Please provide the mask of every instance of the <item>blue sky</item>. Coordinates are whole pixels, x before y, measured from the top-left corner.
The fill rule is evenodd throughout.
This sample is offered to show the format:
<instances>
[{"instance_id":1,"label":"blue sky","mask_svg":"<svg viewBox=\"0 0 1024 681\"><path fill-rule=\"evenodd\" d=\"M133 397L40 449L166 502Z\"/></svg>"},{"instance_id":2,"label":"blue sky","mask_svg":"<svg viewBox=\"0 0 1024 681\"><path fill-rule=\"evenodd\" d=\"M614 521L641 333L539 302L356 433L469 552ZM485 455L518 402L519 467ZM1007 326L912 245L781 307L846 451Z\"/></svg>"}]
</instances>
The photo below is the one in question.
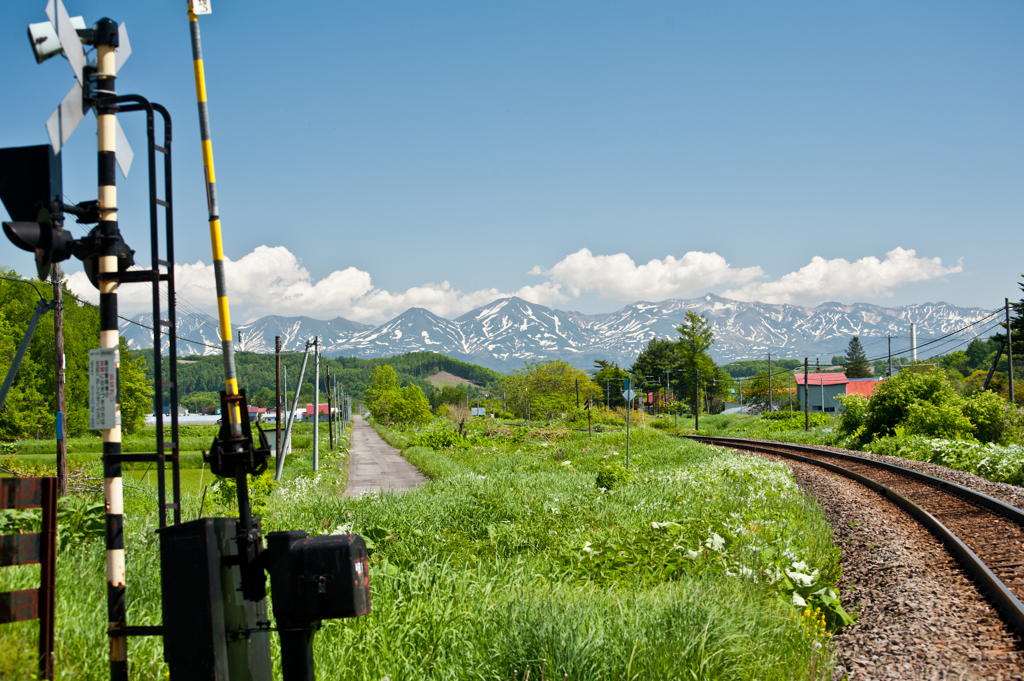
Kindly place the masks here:
<instances>
[{"instance_id":1,"label":"blue sky","mask_svg":"<svg viewBox=\"0 0 1024 681\"><path fill-rule=\"evenodd\" d=\"M200 18L232 299L242 320L269 312L380 321L417 304L451 317L508 292L563 309L603 313L629 302L717 293L740 298L813 305L828 300L893 305L940 300L989 308L1018 293L1020 216L1024 215L1022 88L1024 6L1019 3L580 3L248 2L213 0L214 14ZM69 12L91 22L105 15L128 24L133 53L117 79L119 93L140 93L166 105L174 116L177 255L186 301L214 310L203 180L185 1L137 2L66 0ZM25 33L27 23L46 20L41 0L7 7L0 45L7 105L0 114L0 147L45 143L45 120L73 83L72 70L62 58L35 65ZM137 157L128 181L119 179L122 231L142 259L148 253L144 129L137 113L122 120ZM65 193L75 202L95 197L95 126L90 116L64 149ZM28 273L30 256L3 242L0 262ZM123 289L124 310L144 309L149 294Z\"/></svg>"}]
</instances>

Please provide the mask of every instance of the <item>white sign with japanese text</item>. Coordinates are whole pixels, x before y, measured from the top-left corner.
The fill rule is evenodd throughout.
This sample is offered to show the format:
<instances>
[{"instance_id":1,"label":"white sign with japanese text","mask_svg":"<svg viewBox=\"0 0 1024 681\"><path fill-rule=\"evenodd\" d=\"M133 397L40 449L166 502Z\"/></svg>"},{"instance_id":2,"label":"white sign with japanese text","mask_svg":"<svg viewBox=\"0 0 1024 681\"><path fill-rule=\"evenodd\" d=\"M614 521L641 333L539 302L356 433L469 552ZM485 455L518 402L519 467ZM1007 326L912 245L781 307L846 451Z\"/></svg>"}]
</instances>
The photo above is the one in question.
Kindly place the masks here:
<instances>
[{"instance_id":1,"label":"white sign with japanese text","mask_svg":"<svg viewBox=\"0 0 1024 681\"><path fill-rule=\"evenodd\" d=\"M90 430L105 430L113 428L121 423L116 410L118 395L117 369L118 359L118 348L102 348L89 350L89 402Z\"/></svg>"}]
</instances>

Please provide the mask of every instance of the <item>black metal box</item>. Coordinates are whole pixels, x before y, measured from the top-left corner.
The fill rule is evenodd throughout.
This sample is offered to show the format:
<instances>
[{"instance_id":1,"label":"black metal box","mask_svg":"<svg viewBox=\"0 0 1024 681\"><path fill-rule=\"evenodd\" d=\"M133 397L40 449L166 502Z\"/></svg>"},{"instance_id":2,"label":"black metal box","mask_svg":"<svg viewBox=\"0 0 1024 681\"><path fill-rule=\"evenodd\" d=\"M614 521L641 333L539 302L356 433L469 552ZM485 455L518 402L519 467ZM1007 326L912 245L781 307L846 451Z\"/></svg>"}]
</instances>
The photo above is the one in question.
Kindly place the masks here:
<instances>
[{"instance_id":1,"label":"black metal box","mask_svg":"<svg viewBox=\"0 0 1024 681\"><path fill-rule=\"evenodd\" d=\"M164 642L164 653L172 681L272 681L268 618L265 598L257 603L242 599L240 568L230 557L237 556L236 518L205 518L160 529Z\"/></svg>"},{"instance_id":2,"label":"black metal box","mask_svg":"<svg viewBox=\"0 0 1024 681\"><path fill-rule=\"evenodd\" d=\"M271 588L274 616L279 621L294 625L326 619L361 616L369 613L371 608L368 565L365 541L357 534L310 537L303 531L284 531L267 534L267 550L264 554L271 580Z\"/></svg>"}]
</instances>

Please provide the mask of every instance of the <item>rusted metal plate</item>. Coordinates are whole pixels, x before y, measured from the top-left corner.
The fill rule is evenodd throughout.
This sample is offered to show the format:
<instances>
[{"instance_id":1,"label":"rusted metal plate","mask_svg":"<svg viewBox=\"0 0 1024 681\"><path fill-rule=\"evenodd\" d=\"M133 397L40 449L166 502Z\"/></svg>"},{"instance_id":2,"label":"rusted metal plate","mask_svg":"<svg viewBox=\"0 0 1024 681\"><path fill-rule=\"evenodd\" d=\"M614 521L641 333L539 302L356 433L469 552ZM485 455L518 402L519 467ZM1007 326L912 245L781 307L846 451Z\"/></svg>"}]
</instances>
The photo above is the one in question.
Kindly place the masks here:
<instances>
[{"instance_id":1,"label":"rusted metal plate","mask_svg":"<svg viewBox=\"0 0 1024 681\"><path fill-rule=\"evenodd\" d=\"M40 507L42 503L42 484L43 478L33 477L29 478L0 478L0 508L6 508L19 509Z\"/></svg>"},{"instance_id":2,"label":"rusted metal plate","mask_svg":"<svg viewBox=\"0 0 1024 681\"><path fill-rule=\"evenodd\" d=\"M0 535L0 566L9 566L39 563L41 552L40 534L22 534L20 535Z\"/></svg>"},{"instance_id":3,"label":"rusted metal plate","mask_svg":"<svg viewBox=\"0 0 1024 681\"><path fill-rule=\"evenodd\" d=\"M0 624L34 619L38 619L39 589L34 589L0 593Z\"/></svg>"}]
</instances>

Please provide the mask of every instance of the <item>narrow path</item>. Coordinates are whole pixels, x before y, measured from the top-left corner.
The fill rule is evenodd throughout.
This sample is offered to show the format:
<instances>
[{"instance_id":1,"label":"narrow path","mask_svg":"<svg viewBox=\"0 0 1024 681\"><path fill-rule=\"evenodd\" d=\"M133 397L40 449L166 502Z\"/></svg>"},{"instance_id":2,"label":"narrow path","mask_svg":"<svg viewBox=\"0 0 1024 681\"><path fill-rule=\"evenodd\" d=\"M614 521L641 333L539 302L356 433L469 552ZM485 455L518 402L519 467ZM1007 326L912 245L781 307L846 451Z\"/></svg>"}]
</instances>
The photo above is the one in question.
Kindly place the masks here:
<instances>
[{"instance_id":1,"label":"narrow path","mask_svg":"<svg viewBox=\"0 0 1024 681\"><path fill-rule=\"evenodd\" d=\"M396 449L387 444L361 416L355 415L353 419L353 427L350 448L351 461L346 496L358 496L364 493L378 493L382 491L404 491L420 486L428 480L420 471L402 457Z\"/></svg>"}]
</instances>

